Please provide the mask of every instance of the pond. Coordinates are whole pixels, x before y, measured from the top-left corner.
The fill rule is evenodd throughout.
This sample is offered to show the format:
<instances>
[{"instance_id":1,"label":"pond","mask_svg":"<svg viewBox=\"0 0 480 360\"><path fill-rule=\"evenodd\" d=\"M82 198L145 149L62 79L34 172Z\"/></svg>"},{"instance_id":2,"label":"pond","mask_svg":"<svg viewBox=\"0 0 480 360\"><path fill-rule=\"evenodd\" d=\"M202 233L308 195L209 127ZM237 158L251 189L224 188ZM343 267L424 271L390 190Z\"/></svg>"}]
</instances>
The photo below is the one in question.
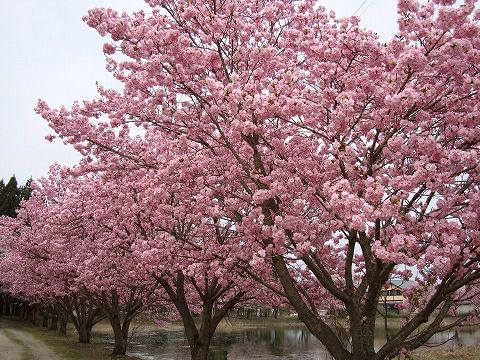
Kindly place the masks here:
<instances>
[{"instance_id":1,"label":"pond","mask_svg":"<svg viewBox=\"0 0 480 360\"><path fill-rule=\"evenodd\" d=\"M250 328L238 330L222 331L217 331L212 343L210 356L210 360L247 360L251 359L264 360L285 360L289 359L322 360L332 359L320 343L306 328L298 326L284 326L286 327L258 328ZM140 329L131 339L128 354L147 360L189 360L189 350L187 342L182 331L168 331L164 330L144 331ZM443 343L449 339L452 339L442 346L452 346L476 344L480 339L480 328L465 328L438 334L430 340L431 344ZM375 340L375 345L378 349L385 342L385 331L379 330L378 336ZM110 346L112 339L106 336L98 340Z\"/></svg>"}]
</instances>

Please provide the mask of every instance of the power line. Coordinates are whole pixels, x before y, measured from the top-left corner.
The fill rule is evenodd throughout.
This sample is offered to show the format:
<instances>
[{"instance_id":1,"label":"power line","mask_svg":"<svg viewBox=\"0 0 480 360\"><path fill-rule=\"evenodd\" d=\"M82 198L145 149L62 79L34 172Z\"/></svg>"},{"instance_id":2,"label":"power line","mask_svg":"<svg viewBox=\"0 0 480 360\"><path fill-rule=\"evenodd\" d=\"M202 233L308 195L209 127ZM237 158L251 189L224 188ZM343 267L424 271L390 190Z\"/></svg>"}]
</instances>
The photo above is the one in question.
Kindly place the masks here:
<instances>
[{"instance_id":1,"label":"power line","mask_svg":"<svg viewBox=\"0 0 480 360\"><path fill-rule=\"evenodd\" d=\"M368 0L364 0L363 2L352 15L353 16L359 11Z\"/></svg>"},{"instance_id":2,"label":"power line","mask_svg":"<svg viewBox=\"0 0 480 360\"><path fill-rule=\"evenodd\" d=\"M369 4L362 12L359 16L360 18L369 8L376 0L372 0Z\"/></svg>"}]
</instances>

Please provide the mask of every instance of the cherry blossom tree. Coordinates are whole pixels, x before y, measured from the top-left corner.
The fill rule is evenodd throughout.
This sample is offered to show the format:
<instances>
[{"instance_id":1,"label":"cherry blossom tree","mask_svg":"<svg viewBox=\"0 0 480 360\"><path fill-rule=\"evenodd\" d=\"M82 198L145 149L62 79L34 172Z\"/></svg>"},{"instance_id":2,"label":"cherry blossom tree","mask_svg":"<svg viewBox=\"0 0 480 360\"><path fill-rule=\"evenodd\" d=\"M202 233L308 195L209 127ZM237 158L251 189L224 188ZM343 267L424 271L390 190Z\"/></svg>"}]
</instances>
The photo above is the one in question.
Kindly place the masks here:
<instances>
[{"instance_id":1,"label":"cherry blossom tree","mask_svg":"<svg viewBox=\"0 0 480 360\"><path fill-rule=\"evenodd\" d=\"M444 321L460 290L479 278L479 135L480 34L475 1L433 0L423 4L410 0L399 0L399 28L397 36L383 45L374 33L360 28L358 17L338 19L313 1L198 1L148 0L152 13L120 14L110 9L94 9L84 18L88 25L113 41L104 45L108 68L123 86L122 91L98 87L99 98L54 110L41 100L36 108L59 136L85 154L84 167L93 161L106 168L125 161L151 172L177 167L183 169L176 174L179 183L187 184L193 169L205 168L210 174L198 177L198 199L219 202L217 218L232 222L239 261L235 263L257 281L268 284L259 275L265 270L276 275L284 293L310 331L321 341L335 359L391 359L401 352L418 348L435 333L461 324L466 318L448 324ZM376 314L382 288L392 276L414 281L405 293L415 310L403 326L379 349L374 348ZM328 293L348 314L348 343L343 342L332 326L319 316L315 301L322 292ZM162 157L162 152L174 152L176 156Z\"/></svg>"},{"instance_id":2,"label":"cherry blossom tree","mask_svg":"<svg viewBox=\"0 0 480 360\"><path fill-rule=\"evenodd\" d=\"M234 259L229 255L233 251L229 240L238 234L229 225L217 218L219 211L215 200L200 202L192 198L196 193L175 179L170 168L167 176L154 175L137 166L125 169L126 164L120 165L121 171L115 170L117 163L107 171L93 171L93 163L87 175L72 169L53 168L49 178L41 180L31 201L25 203L17 219L4 221L5 247L10 251L2 263L10 275L4 279L20 296L46 304L53 298L69 313L78 332L80 342L90 342L92 327L102 318L109 317L115 337L114 354L125 354L130 322L140 312L146 309L161 310L172 304L184 324L193 359L206 359L211 339L219 323L238 303L260 297L262 289L250 290L252 282L233 266ZM18 269L10 265L12 261L18 262L19 257L28 269L19 276ZM278 300L270 296L269 304L277 304ZM201 317L199 325L194 322L197 315ZM158 288L163 288L165 295L160 292ZM143 185L149 181L149 188Z\"/></svg>"},{"instance_id":3,"label":"cherry blossom tree","mask_svg":"<svg viewBox=\"0 0 480 360\"><path fill-rule=\"evenodd\" d=\"M113 354L125 354L130 324L135 316L158 302L158 286L152 277L140 278L135 270L138 264L130 247L136 234L129 233L129 223L124 220L128 214L119 215L120 208L110 201L108 193L115 190L104 185L101 192L95 187L101 183L95 175L88 177L70 176L68 170L54 168L49 178L40 182L32 199L25 203L16 220L5 219L2 230L5 236L5 248L8 250L4 265L7 269L12 260L19 257L32 272L19 275L12 266L10 272L12 278L6 279L13 291L30 298L35 295L40 301L47 302L51 298L58 299L64 309L68 311L79 334L79 342L89 342L92 328L97 322L106 317L110 320L115 340ZM19 285L24 287L20 289L14 289Z\"/></svg>"},{"instance_id":4,"label":"cherry blossom tree","mask_svg":"<svg viewBox=\"0 0 480 360\"><path fill-rule=\"evenodd\" d=\"M142 184L148 181L149 185L135 200L135 204L142 210L138 217L139 232L144 235L143 241L138 241L135 249L144 264L144 269L155 278L165 291L168 299L174 306L184 325L186 337L190 347L192 359L207 359L211 339L219 323L240 303L256 301L265 304L278 304L282 302L281 297L266 293L267 287L257 286L247 275L245 270L237 265L246 263L237 256L244 255L245 251L238 251L237 232L232 221L224 217L221 211L218 197L208 197L201 194L202 189L196 185L209 170L190 167L189 183L179 181L184 167L172 165L165 171L158 169L155 176L150 175L142 180ZM199 315L198 326L195 320L195 315ZM262 277L267 280L269 272ZM167 152L163 152L161 157L166 157ZM137 174L134 179L140 179ZM261 301L268 297L268 301Z\"/></svg>"},{"instance_id":5,"label":"cherry blossom tree","mask_svg":"<svg viewBox=\"0 0 480 360\"><path fill-rule=\"evenodd\" d=\"M136 264L135 273L138 278L154 280L166 293L162 298L173 306L177 315L174 319L180 319L184 325L186 337L190 347L192 359L206 359L212 337L219 323L239 303L267 298L264 287L253 287L253 282L246 275L244 269L234 266L239 263L238 255L246 253L238 250L237 235L232 222L222 216L218 197L211 198L201 195L203 188L197 185L208 172L205 168L189 167L188 182L183 182L185 167L176 161L166 166L168 161L175 159L178 153L172 143L161 152L159 161L147 169L121 157L109 157L108 161L84 164L80 171L90 173L102 168L101 179L107 185L100 192L109 198L103 203L108 204L108 219L118 225L109 225L111 233L117 227L126 227L128 234L117 234L116 237L129 237L129 247ZM270 294L265 304L280 304L282 299ZM109 165L106 171L105 162ZM267 279L268 273L262 277ZM198 315L198 325L195 320Z\"/></svg>"},{"instance_id":6,"label":"cherry blossom tree","mask_svg":"<svg viewBox=\"0 0 480 360\"><path fill-rule=\"evenodd\" d=\"M79 343L89 343L93 326L105 317L97 305L89 299L89 294L81 291L76 284L79 273L75 262L70 260L77 254L70 244L66 243L61 233L52 233L52 220L56 218L54 206L46 206L45 197L38 195L24 203L16 219L3 218L1 225L3 238L2 247L7 250L5 256L1 259L0 266L2 270L2 282L8 285L9 292L20 298L43 308L44 322L48 312L53 317L64 319L71 318L79 337Z\"/></svg>"}]
</instances>

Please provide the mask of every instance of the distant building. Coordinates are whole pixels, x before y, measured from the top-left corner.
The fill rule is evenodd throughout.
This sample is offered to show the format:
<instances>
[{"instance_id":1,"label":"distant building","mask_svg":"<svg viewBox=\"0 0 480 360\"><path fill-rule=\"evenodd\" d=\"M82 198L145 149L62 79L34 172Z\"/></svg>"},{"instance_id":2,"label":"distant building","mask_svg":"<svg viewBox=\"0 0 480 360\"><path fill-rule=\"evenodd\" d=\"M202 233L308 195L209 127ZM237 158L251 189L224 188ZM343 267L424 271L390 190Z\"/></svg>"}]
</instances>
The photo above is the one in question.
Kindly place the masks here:
<instances>
[{"instance_id":1,"label":"distant building","mask_svg":"<svg viewBox=\"0 0 480 360\"><path fill-rule=\"evenodd\" d=\"M411 281L405 281L397 279L390 279L386 284L384 288L381 292L379 300L379 307L383 310L389 312L399 312L398 305L402 305L404 301L403 290L409 287L412 283Z\"/></svg>"}]
</instances>

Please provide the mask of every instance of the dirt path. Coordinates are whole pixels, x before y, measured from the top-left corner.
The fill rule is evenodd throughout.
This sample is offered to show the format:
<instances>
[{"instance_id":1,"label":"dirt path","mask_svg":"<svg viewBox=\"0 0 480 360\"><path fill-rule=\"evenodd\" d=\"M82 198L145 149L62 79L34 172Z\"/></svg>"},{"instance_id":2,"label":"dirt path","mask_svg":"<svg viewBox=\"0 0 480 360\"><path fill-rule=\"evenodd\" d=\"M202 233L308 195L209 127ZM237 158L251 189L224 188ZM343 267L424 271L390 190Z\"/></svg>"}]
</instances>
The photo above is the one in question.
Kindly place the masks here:
<instances>
[{"instance_id":1,"label":"dirt path","mask_svg":"<svg viewBox=\"0 0 480 360\"><path fill-rule=\"evenodd\" d=\"M41 341L29 334L23 331L11 328L9 323L4 322L0 322L0 359L5 360L60 360L60 358L49 348Z\"/></svg>"},{"instance_id":2,"label":"dirt path","mask_svg":"<svg viewBox=\"0 0 480 360\"><path fill-rule=\"evenodd\" d=\"M1 351L0 356L1 359L12 360L21 360L27 357L23 348L16 343L7 336L4 329L0 329L0 347Z\"/></svg>"}]
</instances>

